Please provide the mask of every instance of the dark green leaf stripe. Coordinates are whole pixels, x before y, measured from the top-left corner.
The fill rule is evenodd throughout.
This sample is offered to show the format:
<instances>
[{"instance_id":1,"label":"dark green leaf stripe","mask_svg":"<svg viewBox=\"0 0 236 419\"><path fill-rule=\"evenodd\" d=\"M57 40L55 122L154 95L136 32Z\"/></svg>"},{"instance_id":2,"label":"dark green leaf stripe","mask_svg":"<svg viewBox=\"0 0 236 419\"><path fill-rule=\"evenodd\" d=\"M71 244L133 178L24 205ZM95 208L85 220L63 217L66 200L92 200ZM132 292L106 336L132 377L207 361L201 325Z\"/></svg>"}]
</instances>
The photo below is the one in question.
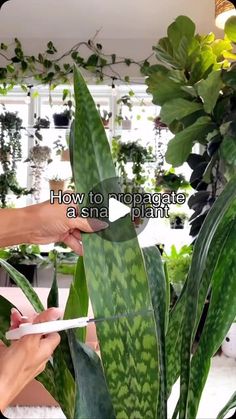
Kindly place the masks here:
<instances>
[{"instance_id":1,"label":"dark green leaf stripe","mask_svg":"<svg viewBox=\"0 0 236 419\"><path fill-rule=\"evenodd\" d=\"M54 353L53 363L54 371L54 377L56 392L56 398L67 419L70 419L74 417L75 397L75 382L73 377L66 364L65 359L65 345L64 348L60 345ZM69 344L67 350L69 352Z\"/></svg>"},{"instance_id":2,"label":"dark green leaf stripe","mask_svg":"<svg viewBox=\"0 0 236 419\"><path fill-rule=\"evenodd\" d=\"M155 320L158 339L158 347L159 363L160 379L158 413L157 417L162 418L167 418L167 399L166 360L165 338L166 324L167 300L167 291L165 275L159 250L155 247L150 247L143 250L144 257L147 271L150 291Z\"/></svg>"},{"instance_id":3,"label":"dark green leaf stripe","mask_svg":"<svg viewBox=\"0 0 236 419\"><path fill-rule=\"evenodd\" d=\"M114 419L115 417L111 399L107 387L100 359L99 359L98 355L87 346L77 340L74 331L68 331L69 340L72 358L74 363L75 374L76 378L77 388L74 419L96 418L97 419Z\"/></svg>"},{"instance_id":4,"label":"dark green leaf stripe","mask_svg":"<svg viewBox=\"0 0 236 419\"><path fill-rule=\"evenodd\" d=\"M219 348L226 334L236 315L236 266L235 262L236 242L236 221L231 228L227 228L227 239L223 241L220 255L212 280L212 294L207 318L198 348L191 361L191 377L189 391L188 417L194 418L197 414L197 410L200 399L208 374L211 362L211 358Z\"/></svg>"},{"instance_id":5,"label":"dark green leaf stripe","mask_svg":"<svg viewBox=\"0 0 236 419\"><path fill-rule=\"evenodd\" d=\"M37 312L40 312L44 310L44 308L38 296L29 282L26 278L7 262L4 260L0 259L0 265L7 271L10 276L15 282L17 286L21 289L33 307Z\"/></svg>"},{"instance_id":6,"label":"dark green leaf stripe","mask_svg":"<svg viewBox=\"0 0 236 419\"><path fill-rule=\"evenodd\" d=\"M209 213L203 225L195 245L191 267L187 282L186 291L186 298L185 313L183 323L183 328L181 350L181 381L180 404L180 419L186 419L187 417L188 394L190 375L190 358L192 341L197 319L198 300L199 288L202 276L205 270L207 257L210 245L217 229L220 223L227 211L234 202L236 197L235 178L233 178L227 185Z\"/></svg>"},{"instance_id":7,"label":"dark green leaf stripe","mask_svg":"<svg viewBox=\"0 0 236 419\"><path fill-rule=\"evenodd\" d=\"M217 419L223 419L226 415L231 409L236 407L236 391L231 397L230 399L224 407L220 412L217 417Z\"/></svg>"},{"instance_id":8,"label":"dark green leaf stripe","mask_svg":"<svg viewBox=\"0 0 236 419\"><path fill-rule=\"evenodd\" d=\"M57 273L57 263L55 260L54 272L52 285L48 296L47 302L47 306L48 308L55 307L59 307L59 296L58 292Z\"/></svg>"},{"instance_id":9,"label":"dark green leaf stripe","mask_svg":"<svg viewBox=\"0 0 236 419\"><path fill-rule=\"evenodd\" d=\"M124 318L114 321L109 321L98 324L97 329L104 369L116 416L123 419L154 418L156 414L158 381L157 342L154 319L150 313L145 316L139 316L131 318ZM109 317L117 314L132 313L142 310L150 310L151 304L147 278L141 252L136 238L127 242L118 242L108 241L103 239L102 233L92 235L83 235L84 257L84 264L89 292L95 317ZM74 151L73 158L75 183L77 191L86 194L101 181L115 177L115 171L105 131L93 100L83 79L77 70L75 70L75 91L76 105ZM123 229L133 229L131 222L125 217L118 224L118 232ZM118 183L114 182L113 190L100 192L106 193L119 191Z\"/></svg>"}]
</instances>

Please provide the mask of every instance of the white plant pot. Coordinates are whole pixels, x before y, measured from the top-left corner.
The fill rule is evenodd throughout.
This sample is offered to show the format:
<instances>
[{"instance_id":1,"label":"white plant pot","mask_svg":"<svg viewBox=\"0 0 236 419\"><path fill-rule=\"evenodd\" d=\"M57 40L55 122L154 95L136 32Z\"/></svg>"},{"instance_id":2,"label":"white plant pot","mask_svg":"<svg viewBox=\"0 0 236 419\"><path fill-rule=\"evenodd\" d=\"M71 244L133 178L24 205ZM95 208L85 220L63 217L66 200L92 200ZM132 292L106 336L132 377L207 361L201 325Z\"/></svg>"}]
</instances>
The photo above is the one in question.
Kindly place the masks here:
<instances>
[{"instance_id":1,"label":"white plant pot","mask_svg":"<svg viewBox=\"0 0 236 419\"><path fill-rule=\"evenodd\" d=\"M236 359L236 323L233 323L230 328L223 342L221 347L222 349L222 351L227 357L234 358Z\"/></svg>"}]
</instances>

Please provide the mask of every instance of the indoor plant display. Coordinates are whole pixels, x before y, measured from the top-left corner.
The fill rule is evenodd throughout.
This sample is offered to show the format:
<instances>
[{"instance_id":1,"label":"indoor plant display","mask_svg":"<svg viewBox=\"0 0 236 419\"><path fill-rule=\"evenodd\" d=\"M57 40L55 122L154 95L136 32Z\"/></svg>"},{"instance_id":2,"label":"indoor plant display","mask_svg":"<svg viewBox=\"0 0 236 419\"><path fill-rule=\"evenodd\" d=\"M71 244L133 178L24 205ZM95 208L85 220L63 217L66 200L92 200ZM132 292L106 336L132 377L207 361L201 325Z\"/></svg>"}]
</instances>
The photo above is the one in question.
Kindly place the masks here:
<instances>
[{"instance_id":1,"label":"indoor plant display","mask_svg":"<svg viewBox=\"0 0 236 419\"><path fill-rule=\"evenodd\" d=\"M146 181L147 181L147 177L145 173L145 163L152 161L154 159L151 147L145 148L140 143L141 140L125 142L121 141L120 136L115 136L117 137L113 137L112 144L112 155L117 171L118 175L122 182L122 187L124 192L138 192L142 191ZM131 163L132 167L132 179L129 179L127 168L127 163Z\"/></svg>"},{"instance_id":2,"label":"indoor plant display","mask_svg":"<svg viewBox=\"0 0 236 419\"><path fill-rule=\"evenodd\" d=\"M53 116L54 124L56 128L59 128L68 127L70 123L73 114L72 110L73 104L71 100L68 100L64 105L64 111L60 113L54 113Z\"/></svg>"},{"instance_id":3,"label":"indoor plant display","mask_svg":"<svg viewBox=\"0 0 236 419\"><path fill-rule=\"evenodd\" d=\"M0 115L0 164L1 168L0 181L0 206L3 208L7 206L7 197L9 193L12 193L18 197L29 194L33 191L21 187L18 182L16 177L17 171L17 162L21 160L22 156L21 138L22 120L18 116L17 112L8 112L3 105L3 111Z\"/></svg>"},{"instance_id":4,"label":"indoor plant display","mask_svg":"<svg viewBox=\"0 0 236 419\"><path fill-rule=\"evenodd\" d=\"M70 161L69 150L68 146L69 132L67 133L66 131L66 142L63 142L62 137L60 134L55 142L54 140L54 149L56 150L56 154L60 156L61 157L61 161Z\"/></svg>"},{"instance_id":5,"label":"indoor plant display","mask_svg":"<svg viewBox=\"0 0 236 419\"><path fill-rule=\"evenodd\" d=\"M212 357L222 342L235 317L236 295L236 282L231 268L235 266L236 236L236 224L235 219L236 197L235 178L229 181L209 212L195 242L189 273L181 295L169 314L169 288L158 249L154 247L140 250L135 234L131 240L117 241L117 233L134 231L129 216L120 219L107 230L93 235L83 234L84 258L79 258L75 277L71 287L64 318L87 316L89 295L96 318L104 318L96 326L101 354L101 360L84 342L86 332L82 329L64 332L60 347L54 352L53 363L49 362L46 369L38 378L58 401L67 418L150 418L167 419L167 400L174 384L180 376L180 397L175 410L180 419L196 418L198 406L209 370ZM114 179L116 175L106 134L88 89L81 75L75 70L75 93L76 103L75 124L71 137L71 156L76 191L87 194L93 187L105 179ZM25 293L37 312L45 309L37 295L24 278L5 261L0 259L1 264ZM191 353L195 333L209 288L213 289L205 324L196 352ZM1 335L6 343L4 335L9 326L11 305L0 295L1 325ZM57 305L57 286L55 275L48 301L48 306ZM104 196L111 191L121 192L115 179L112 185Z\"/></svg>"}]
</instances>

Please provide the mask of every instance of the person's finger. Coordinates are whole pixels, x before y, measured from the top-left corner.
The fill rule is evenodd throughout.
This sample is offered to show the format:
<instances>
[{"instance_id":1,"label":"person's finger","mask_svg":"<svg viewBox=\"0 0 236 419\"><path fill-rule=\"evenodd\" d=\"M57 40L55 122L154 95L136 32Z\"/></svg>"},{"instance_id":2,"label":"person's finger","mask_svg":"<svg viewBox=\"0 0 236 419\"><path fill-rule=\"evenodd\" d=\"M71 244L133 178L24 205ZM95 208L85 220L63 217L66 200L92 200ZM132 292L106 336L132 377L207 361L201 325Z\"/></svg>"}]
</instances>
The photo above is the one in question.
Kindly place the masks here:
<instances>
[{"instance_id":1,"label":"person's finger","mask_svg":"<svg viewBox=\"0 0 236 419\"><path fill-rule=\"evenodd\" d=\"M99 231L108 228L109 224L104 221L98 220L99 219L88 218L90 219L77 217L78 218L74 218L68 219L69 221L70 228L72 228L80 230L80 231L90 233Z\"/></svg>"},{"instance_id":2,"label":"person's finger","mask_svg":"<svg viewBox=\"0 0 236 419\"><path fill-rule=\"evenodd\" d=\"M62 310L58 308L50 308L37 315L34 319L33 323L42 323L51 321L55 321L62 317Z\"/></svg>"},{"instance_id":3,"label":"person's finger","mask_svg":"<svg viewBox=\"0 0 236 419\"><path fill-rule=\"evenodd\" d=\"M56 348L59 344L61 339L59 333L50 333L43 339L41 339L40 344L40 352L42 359L42 360L47 361L51 356Z\"/></svg>"},{"instance_id":4,"label":"person's finger","mask_svg":"<svg viewBox=\"0 0 236 419\"><path fill-rule=\"evenodd\" d=\"M83 248L82 243L71 234L64 240L64 243L68 246L76 253L81 256L83 255Z\"/></svg>"},{"instance_id":5,"label":"person's finger","mask_svg":"<svg viewBox=\"0 0 236 419\"><path fill-rule=\"evenodd\" d=\"M10 324L10 329L13 329L18 328L21 323L21 319L22 317L20 313L17 309L13 308L11 309Z\"/></svg>"},{"instance_id":6,"label":"person's finger","mask_svg":"<svg viewBox=\"0 0 236 419\"><path fill-rule=\"evenodd\" d=\"M77 229L73 229L71 232L71 233L77 240L82 241L82 239L81 232Z\"/></svg>"}]
</instances>

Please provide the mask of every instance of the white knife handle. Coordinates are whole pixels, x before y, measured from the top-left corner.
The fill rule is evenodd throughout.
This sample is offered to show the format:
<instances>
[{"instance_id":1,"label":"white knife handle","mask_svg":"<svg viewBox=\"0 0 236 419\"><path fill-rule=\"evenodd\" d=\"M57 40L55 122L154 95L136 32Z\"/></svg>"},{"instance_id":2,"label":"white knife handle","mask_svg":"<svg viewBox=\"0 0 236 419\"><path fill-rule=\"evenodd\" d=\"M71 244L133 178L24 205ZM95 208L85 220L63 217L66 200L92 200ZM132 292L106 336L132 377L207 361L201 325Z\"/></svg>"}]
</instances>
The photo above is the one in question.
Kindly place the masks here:
<instances>
[{"instance_id":1,"label":"white knife handle","mask_svg":"<svg viewBox=\"0 0 236 419\"><path fill-rule=\"evenodd\" d=\"M47 334L61 331L69 329L86 327L88 323L89 319L88 317L83 317L78 319L66 320L60 320L41 323L34 323L36 324L28 323L23 323L16 329L11 330L7 332L5 336L7 340L18 340L27 335L38 334Z\"/></svg>"}]
</instances>

